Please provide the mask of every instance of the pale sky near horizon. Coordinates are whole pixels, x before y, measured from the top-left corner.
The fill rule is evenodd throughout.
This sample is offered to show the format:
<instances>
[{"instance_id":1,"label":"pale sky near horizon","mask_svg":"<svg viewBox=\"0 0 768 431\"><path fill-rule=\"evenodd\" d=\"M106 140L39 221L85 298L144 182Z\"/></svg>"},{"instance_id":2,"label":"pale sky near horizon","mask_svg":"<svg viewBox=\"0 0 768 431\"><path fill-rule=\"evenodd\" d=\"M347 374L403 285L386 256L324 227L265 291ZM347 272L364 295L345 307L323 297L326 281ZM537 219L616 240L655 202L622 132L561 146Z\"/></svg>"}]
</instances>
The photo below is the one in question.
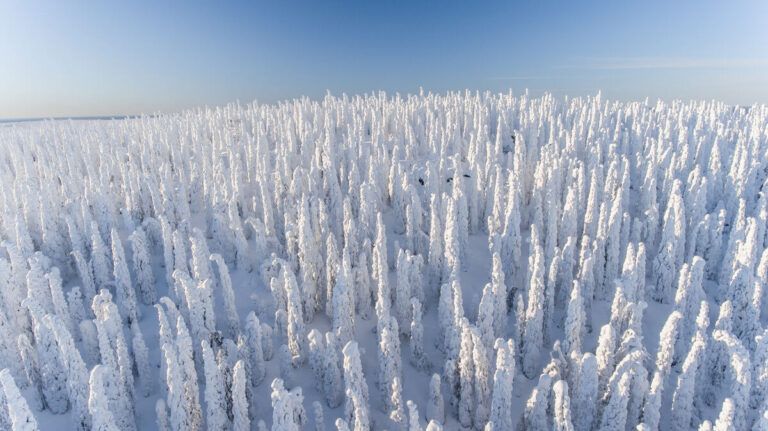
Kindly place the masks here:
<instances>
[{"instance_id":1,"label":"pale sky near horizon","mask_svg":"<svg viewBox=\"0 0 768 431\"><path fill-rule=\"evenodd\" d=\"M671 99L720 100L734 105L768 104L768 0L711 1L497 1L335 1L179 1L7 0L0 2L0 118L117 115L177 111L202 105L220 105L231 101L271 103L304 95L317 99L329 90L335 94L355 94L380 90L405 94L419 91L480 90L544 93L577 96L602 92L605 97L618 100Z\"/></svg>"}]
</instances>

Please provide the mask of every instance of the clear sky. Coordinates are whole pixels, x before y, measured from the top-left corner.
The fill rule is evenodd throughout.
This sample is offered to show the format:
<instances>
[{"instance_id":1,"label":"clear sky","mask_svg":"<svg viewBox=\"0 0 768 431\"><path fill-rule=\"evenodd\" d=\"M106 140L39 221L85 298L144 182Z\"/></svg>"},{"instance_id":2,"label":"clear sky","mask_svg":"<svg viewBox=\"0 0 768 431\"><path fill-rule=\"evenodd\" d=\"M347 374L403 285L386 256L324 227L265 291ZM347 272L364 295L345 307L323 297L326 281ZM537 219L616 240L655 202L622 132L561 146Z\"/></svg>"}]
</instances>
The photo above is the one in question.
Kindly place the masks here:
<instances>
[{"instance_id":1,"label":"clear sky","mask_svg":"<svg viewBox=\"0 0 768 431\"><path fill-rule=\"evenodd\" d=\"M621 100L664 99L716 99L735 104L768 103L768 0L566 1L288 1L208 1L0 0L0 118L136 114L180 110L204 104L215 105L237 100L270 103L302 95L320 99L326 92L354 94L380 89L403 94L418 92L419 87L433 91L472 89L521 92L528 87L536 95L548 90L558 96L594 94L601 88L605 96Z\"/></svg>"}]
</instances>

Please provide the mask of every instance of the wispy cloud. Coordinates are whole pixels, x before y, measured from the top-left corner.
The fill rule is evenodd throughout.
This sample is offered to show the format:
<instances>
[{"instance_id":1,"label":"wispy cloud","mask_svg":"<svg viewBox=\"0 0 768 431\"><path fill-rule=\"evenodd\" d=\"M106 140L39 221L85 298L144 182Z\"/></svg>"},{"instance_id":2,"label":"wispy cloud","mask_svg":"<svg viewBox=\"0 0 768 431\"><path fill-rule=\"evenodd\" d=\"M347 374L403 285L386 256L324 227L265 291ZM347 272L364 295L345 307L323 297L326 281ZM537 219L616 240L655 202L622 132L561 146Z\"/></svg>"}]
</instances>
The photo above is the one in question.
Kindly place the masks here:
<instances>
[{"instance_id":1,"label":"wispy cloud","mask_svg":"<svg viewBox=\"0 0 768 431\"><path fill-rule=\"evenodd\" d=\"M560 66L559 68L566 69L620 70L657 69L725 68L758 67L768 66L768 59L742 58L719 59L715 58L657 57L577 57L569 64Z\"/></svg>"}]
</instances>

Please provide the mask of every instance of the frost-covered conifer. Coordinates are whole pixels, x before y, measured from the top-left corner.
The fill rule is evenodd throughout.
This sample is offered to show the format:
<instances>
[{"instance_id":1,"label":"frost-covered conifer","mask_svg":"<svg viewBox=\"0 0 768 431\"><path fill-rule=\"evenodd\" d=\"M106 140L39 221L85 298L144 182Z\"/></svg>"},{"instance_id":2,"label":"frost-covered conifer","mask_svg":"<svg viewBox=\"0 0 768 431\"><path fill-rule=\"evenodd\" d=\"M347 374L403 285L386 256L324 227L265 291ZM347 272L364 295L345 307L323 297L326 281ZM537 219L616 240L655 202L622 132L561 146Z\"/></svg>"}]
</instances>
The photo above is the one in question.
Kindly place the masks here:
<instances>
[{"instance_id":1,"label":"frost-covered conifer","mask_svg":"<svg viewBox=\"0 0 768 431\"><path fill-rule=\"evenodd\" d=\"M53 332L58 346L62 365L66 373L67 395L72 411L74 430L88 430L91 425L91 419L88 410L88 373L85 365L71 335L65 325L58 316L46 315L43 320L45 325Z\"/></svg>"},{"instance_id":2,"label":"frost-covered conifer","mask_svg":"<svg viewBox=\"0 0 768 431\"><path fill-rule=\"evenodd\" d=\"M364 378L357 342L353 341L349 341L343 350L344 359L343 360L345 392L347 395L345 410L348 417L352 417L353 429L357 431L369 430L369 415L368 410L369 396L367 384Z\"/></svg>"},{"instance_id":3,"label":"frost-covered conifer","mask_svg":"<svg viewBox=\"0 0 768 431\"><path fill-rule=\"evenodd\" d=\"M629 394L631 377L629 373L625 373L620 379L616 390L611 397L603 412L600 427L600 431L619 431L624 430L627 420L627 405L631 394Z\"/></svg>"},{"instance_id":4,"label":"frost-covered conifer","mask_svg":"<svg viewBox=\"0 0 768 431\"><path fill-rule=\"evenodd\" d=\"M134 359L139 378L141 382L141 388L144 396L147 397L151 393L151 389L153 385L149 359L149 353L145 343L143 335L137 322L131 322L132 344Z\"/></svg>"},{"instance_id":5,"label":"frost-covered conifer","mask_svg":"<svg viewBox=\"0 0 768 431\"><path fill-rule=\"evenodd\" d=\"M483 344L489 348L491 348L494 338L494 332L495 304L496 299L493 293L493 286L489 283L484 286L483 293L479 306L476 325L478 326Z\"/></svg>"},{"instance_id":6,"label":"frost-covered conifer","mask_svg":"<svg viewBox=\"0 0 768 431\"><path fill-rule=\"evenodd\" d=\"M337 280L341 267L341 263L336 238L332 235L328 235L326 242L326 260L325 265L326 281L326 297L325 312L327 316L333 316L333 301L334 295L333 291L336 286Z\"/></svg>"},{"instance_id":7,"label":"frost-covered conifer","mask_svg":"<svg viewBox=\"0 0 768 431\"><path fill-rule=\"evenodd\" d=\"M3 390L2 399L4 403L3 410L7 411L8 417L11 428L9 431L35 431L39 430L37 422L28 405L24 397L21 395L9 369L5 369L0 372L0 384Z\"/></svg>"},{"instance_id":8,"label":"frost-covered conifer","mask_svg":"<svg viewBox=\"0 0 768 431\"><path fill-rule=\"evenodd\" d=\"M361 252L358 257L357 267L355 269L355 277L354 284L356 287L357 297L356 301L357 305L357 310L363 320L370 318L372 300L371 285L368 262L368 254L365 252Z\"/></svg>"},{"instance_id":9,"label":"frost-covered conifer","mask_svg":"<svg viewBox=\"0 0 768 431\"><path fill-rule=\"evenodd\" d=\"M443 227L441 221L438 206L438 196L433 194L430 198L430 219L429 242L429 248L427 261L429 270L429 283L431 290L437 292L441 283L444 251L443 250L443 238L442 231Z\"/></svg>"},{"instance_id":10,"label":"frost-covered conifer","mask_svg":"<svg viewBox=\"0 0 768 431\"><path fill-rule=\"evenodd\" d=\"M568 389L568 385L564 380L560 380L553 385L554 401L554 429L557 431L574 431L575 429L571 419L571 403Z\"/></svg>"},{"instance_id":11,"label":"frost-covered conifer","mask_svg":"<svg viewBox=\"0 0 768 431\"><path fill-rule=\"evenodd\" d=\"M113 229L111 233L112 250L115 286L118 307L121 317L125 320L132 321L137 320L140 316L140 311L137 306L135 291L133 287L122 244L117 230Z\"/></svg>"},{"instance_id":12,"label":"frost-covered conifer","mask_svg":"<svg viewBox=\"0 0 768 431\"><path fill-rule=\"evenodd\" d=\"M193 357L192 341L182 316L178 316L176 326L176 343L179 362L180 374L183 380L184 391L182 396L186 418L185 423L186 429L195 430L202 429L203 422L202 411L199 400L198 378Z\"/></svg>"},{"instance_id":13,"label":"frost-covered conifer","mask_svg":"<svg viewBox=\"0 0 768 431\"><path fill-rule=\"evenodd\" d=\"M187 242L184 237L182 232L178 229L173 232L172 236L174 259L174 265L172 273L176 271L181 271L188 275L190 274L189 267L189 263L187 260ZM184 225L180 225L181 228Z\"/></svg>"},{"instance_id":14,"label":"frost-covered conifer","mask_svg":"<svg viewBox=\"0 0 768 431\"><path fill-rule=\"evenodd\" d=\"M373 279L377 281L377 289L375 310L378 319L382 320L384 316L388 316L391 308L391 298L388 274L389 267L387 261L387 252L386 233L380 212L377 216L376 232L377 231L375 244L374 244L372 268Z\"/></svg>"},{"instance_id":15,"label":"frost-covered conifer","mask_svg":"<svg viewBox=\"0 0 768 431\"><path fill-rule=\"evenodd\" d=\"M71 323L68 328L76 341L81 341L81 335L78 326L80 322L86 318L86 308L83 302L83 297L79 286L74 286L67 294L67 308Z\"/></svg>"},{"instance_id":16,"label":"frost-covered conifer","mask_svg":"<svg viewBox=\"0 0 768 431\"><path fill-rule=\"evenodd\" d=\"M590 353L585 353L582 357L579 367L578 385L573 390L573 421L575 429L579 431L584 431L592 429L596 414L598 391L598 363L594 355Z\"/></svg>"},{"instance_id":17,"label":"frost-covered conifer","mask_svg":"<svg viewBox=\"0 0 768 431\"><path fill-rule=\"evenodd\" d=\"M82 284L86 303L91 303L96 293L96 288L93 276L93 271L90 264L79 251L75 250L72 253L77 271Z\"/></svg>"},{"instance_id":18,"label":"frost-covered conifer","mask_svg":"<svg viewBox=\"0 0 768 431\"><path fill-rule=\"evenodd\" d=\"M475 366L472 356L473 348L473 338L470 329L465 319L461 329L461 347L459 355L459 376L460 390L458 411L459 415L459 420L462 426L469 427L472 425L472 419L475 408L475 401L473 397Z\"/></svg>"},{"instance_id":19,"label":"frost-covered conifer","mask_svg":"<svg viewBox=\"0 0 768 431\"><path fill-rule=\"evenodd\" d=\"M492 257L492 267L491 282L494 299L494 338L503 337L507 337L507 308L508 294L501 257L498 253L494 253Z\"/></svg>"},{"instance_id":20,"label":"frost-covered conifer","mask_svg":"<svg viewBox=\"0 0 768 431\"><path fill-rule=\"evenodd\" d=\"M109 407L110 393L109 386L116 383L109 381L111 375L103 365L96 365L91 372L90 377L90 394L88 402L89 411L92 419L92 429L100 431L117 431L120 429Z\"/></svg>"},{"instance_id":21,"label":"frost-covered conifer","mask_svg":"<svg viewBox=\"0 0 768 431\"><path fill-rule=\"evenodd\" d=\"M272 391L271 396L273 412L272 431L299 431L303 425L307 422L306 412L303 406L303 396L301 388L298 387L290 391L286 390L282 379L274 379L271 385Z\"/></svg>"},{"instance_id":22,"label":"frost-covered conifer","mask_svg":"<svg viewBox=\"0 0 768 431\"><path fill-rule=\"evenodd\" d=\"M580 286L579 281L574 281L570 299L567 310L567 315L565 325L565 337L563 347L566 354L570 357L571 352L581 352L582 341L584 336L585 328L584 322L586 320L584 312Z\"/></svg>"},{"instance_id":23,"label":"frost-covered conifer","mask_svg":"<svg viewBox=\"0 0 768 431\"><path fill-rule=\"evenodd\" d=\"M322 285L321 280L321 271L324 264L321 252L315 239L315 234L312 227L311 219L309 209L309 201L306 197L302 197L299 213L298 227L299 231L299 251L298 255L301 271L302 289L305 312L309 321L312 320L315 311L319 309L320 304L318 302L319 297L318 286Z\"/></svg>"},{"instance_id":24,"label":"frost-covered conifer","mask_svg":"<svg viewBox=\"0 0 768 431\"><path fill-rule=\"evenodd\" d=\"M722 408L714 425L713 431L736 431L737 429L734 419L736 408L734 401L730 398L725 398L723 402Z\"/></svg>"},{"instance_id":25,"label":"frost-covered conifer","mask_svg":"<svg viewBox=\"0 0 768 431\"><path fill-rule=\"evenodd\" d=\"M548 413L547 413L549 402L552 382L552 378L548 373L544 373L539 376L538 383L527 400L522 419L524 429L549 429Z\"/></svg>"},{"instance_id":26,"label":"frost-covered conifer","mask_svg":"<svg viewBox=\"0 0 768 431\"><path fill-rule=\"evenodd\" d=\"M402 335L408 335L410 330L411 314L411 307L410 300L412 295L412 291L410 282L411 278L410 274L409 251L400 249L398 252L396 264L397 278L397 284L395 292L395 314Z\"/></svg>"},{"instance_id":27,"label":"frost-covered conifer","mask_svg":"<svg viewBox=\"0 0 768 431\"><path fill-rule=\"evenodd\" d=\"M385 405L386 411L392 411L395 407L390 403L392 399L391 386L391 382L396 378L402 377L402 366L401 362L399 333L396 319L391 316L387 316L380 328L379 355L380 353L379 366L379 376L378 383L385 401Z\"/></svg>"},{"instance_id":28,"label":"frost-covered conifer","mask_svg":"<svg viewBox=\"0 0 768 431\"><path fill-rule=\"evenodd\" d=\"M669 374L672 361L674 354L675 343L679 332L679 328L683 317L680 312L674 310L668 317L663 327L659 337L659 346L656 359L656 369L666 376Z\"/></svg>"},{"instance_id":29,"label":"frost-covered conifer","mask_svg":"<svg viewBox=\"0 0 768 431\"><path fill-rule=\"evenodd\" d=\"M728 297L733 308L732 321L732 330L734 334L750 346L757 334L757 324L759 321L759 312L753 307L754 283L750 268L746 265L738 263L734 271L728 290Z\"/></svg>"},{"instance_id":30,"label":"frost-covered conifer","mask_svg":"<svg viewBox=\"0 0 768 431\"><path fill-rule=\"evenodd\" d=\"M598 340L598 345L595 354L597 361L600 393L604 389L608 379L613 371L615 363L615 358L614 356L616 344L616 334L610 324L606 324L601 328Z\"/></svg>"},{"instance_id":31,"label":"frost-covered conifer","mask_svg":"<svg viewBox=\"0 0 768 431\"><path fill-rule=\"evenodd\" d=\"M226 401L223 381L210 346L206 341L202 341L201 344L204 368L205 380L205 395L204 393L206 408L206 425L208 429L224 429L228 422L226 414Z\"/></svg>"},{"instance_id":32,"label":"frost-covered conifer","mask_svg":"<svg viewBox=\"0 0 768 431\"><path fill-rule=\"evenodd\" d=\"M533 378L538 369L543 343L543 317L545 300L544 265L544 257L534 225L531 232L531 244L534 250L530 258L532 266L528 294L528 302L525 315L525 325L522 340L523 373L529 378Z\"/></svg>"},{"instance_id":33,"label":"frost-covered conifer","mask_svg":"<svg viewBox=\"0 0 768 431\"><path fill-rule=\"evenodd\" d=\"M221 289L225 312L225 316L227 324L227 334L233 338L240 332L240 320L235 303L235 296L228 268L220 254L212 254L209 259L216 262L219 274L219 285Z\"/></svg>"},{"instance_id":34,"label":"frost-covered conifer","mask_svg":"<svg viewBox=\"0 0 768 431\"><path fill-rule=\"evenodd\" d=\"M501 339L497 339L496 344L496 369L494 373L492 398L491 402L489 419L494 425L495 429L512 429L512 417L509 407L512 401L512 396L513 384L515 373L515 358L514 341L510 340L506 342Z\"/></svg>"},{"instance_id":35,"label":"frost-covered conifer","mask_svg":"<svg viewBox=\"0 0 768 431\"><path fill-rule=\"evenodd\" d=\"M138 227L129 237L131 241L133 257L133 263L134 271L141 296L142 303L148 305L152 304L157 300L157 296L155 288L155 279L152 270L150 253L146 235L142 228Z\"/></svg>"},{"instance_id":36,"label":"frost-covered conifer","mask_svg":"<svg viewBox=\"0 0 768 431\"><path fill-rule=\"evenodd\" d=\"M678 378L676 390L673 395L671 410L671 425L677 429L685 429L690 428L692 412L694 405L694 393L698 367L706 347L702 336L694 340L694 344L686 357L683 367L683 371Z\"/></svg>"},{"instance_id":37,"label":"frost-covered conifer","mask_svg":"<svg viewBox=\"0 0 768 431\"><path fill-rule=\"evenodd\" d=\"M474 387L475 404L474 421L475 427L479 428L489 420L491 396L490 385L490 378L491 374L490 365L490 361L487 349L481 339L477 328L472 328L473 347L472 358L475 376Z\"/></svg>"},{"instance_id":38,"label":"frost-covered conifer","mask_svg":"<svg viewBox=\"0 0 768 431\"><path fill-rule=\"evenodd\" d=\"M248 401L246 397L246 387L248 384L245 369L245 365L243 361L239 359L236 363L233 369L232 388L232 409L234 418L233 421L233 431L250 431L250 420L248 412Z\"/></svg>"},{"instance_id":39,"label":"frost-covered conifer","mask_svg":"<svg viewBox=\"0 0 768 431\"><path fill-rule=\"evenodd\" d=\"M341 367L341 362L339 356L339 350L337 346L336 338L333 332L328 332L325 334L326 344L324 358L324 376L323 391L329 408L335 408L340 405L344 395L344 385Z\"/></svg>"},{"instance_id":40,"label":"frost-covered conifer","mask_svg":"<svg viewBox=\"0 0 768 431\"><path fill-rule=\"evenodd\" d=\"M752 362L752 372L751 370L752 381L751 388L752 392L750 400L750 406L755 409L763 407L767 407L766 402L768 399L768 330L766 330L756 338L756 347L753 353Z\"/></svg>"},{"instance_id":41,"label":"frost-covered conifer","mask_svg":"<svg viewBox=\"0 0 768 431\"><path fill-rule=\"evenodd\" d=\"M419 414L418 407L412 400L408 400L406 403L408 410L408 431L422 431L419 420Z\"/></svg>"},{"instance_id":42,"label":"frost-covered conifer","mask_svg":"<svg viewBox=\"0 0 768 431\"><path fill-rule=\"evenodd\" d=\"M426 370L428 367L428 361L424 352L423 337L424 330L422 322L422 305L416 297L412 298L411 297L412 319L410 326L410 340L409 344L410 350L410 359L412 365L421 370Z\"/></svg>"},{"instance_id":43,"label":"frost-covered conifer","mask_svg":"<svg viewBox=\"0 0 768 431\"><path fill-rule=\"evenodd\" d=\"M290 387L294 386L295 383L294 378L294 368L293 364L292 355L290 349L287 345L283 344L278 350L278 354L280 377L284 382L284 383Z\"/></svg>"},{"instance_id":44,"label":"frost-covered conifer","mask_svg":"<svg viewBox=\"0 0 768 431\"><path fill-rule=\"evenodd\" d=\"M317 401L312 403L314 421L315 427L315 431L325 431L325 427L323 409L322 405Z\"/></svg>"},{"instance_id":45,"label":"frost-covered conifer","mask_svg":"<svg viewBox=\"0 0 768 431\"><path fill-rule=\"evenodd\" d=\"M44 405L44 397L42 391L42 384L38 362L37 353L26 335L22 333L18 337L17 344L25 375L31 395L28 400L34 410L39 411L43 409Z\"/></svg>"},{"instance_id":46,"label":"frost-covered conifer","mask_svg":"<svg viewBox=\"0 0 768 431\"><path fill-rule=\"evenodd\" d=\"M261 383L265 376L265 370L264 357L262 345L262 326L254 311L247 315L246 322L245 333L250 351L249 355L251 362L250 372L251 382L252 386L257 386Z\"/></svg>"},{"instance_id":47,"label":"frost-covered conifer","mask_svg":"<svg viewBox=\"0 0 768 431\"><path fill-rule=\"evenodd\" d=\"M288 346L291 352L293 364L296 365L303 363L306 358L305 347L306 341L304 320L302 313L302 306L300 294L294 274L290 271L283 268L285 283L285 288L287 300L288 313L287 320L287 330Z\"/></svg>"},{"instance_id":48,"label":"frost-covered conifer","mask_svg":"<svg viewBox=\"0 0 768 431\"><path fill-rule=\"evenodd\" d=\"M198 228L192 228L192 234L189 238L191 246L191 263L192 275L196 280L201 281L212 278L212 272L209 258L211 254L207 245L204 233Z\"/></svg>"},{"instance_id":49,"label":"frost-covered conifer","mask_svg":"<svg viewBox=\"0 0 768 431\"><path fill-rule=\"evenodd\" d=\"M308 335L309 345L309 363L313 372L315 385L316 390L321 391L323 386L325 369L325 344L323 335L316 329L312 329Z\"/></svg>"},{"instance_id":50,"label":"frost-covered conifer","mask_svg":"<svg viewBox=\"0 0 768 431\"><path fill-rule=\"evenodd\" d=\"M355 327L354 316L354 303L350 294L351 285L348 278L340 274L337 278L337 284L333 291L334 298L332 299L335 304L333 308L333 329L340 344L344 345L354 338Z\"/></svg>"},{"instance_id":51,"label":"frost-covered conifer","mask_svg":"<svg viewBox=\"0 0 768 431\"><path fill-rule=\"evenodd\" d=\"M404 403L402 397L402 385L399 377L395 377L391 382L390 387L391 385L390 391L391 395L389 403L391 407L389 415L390 420L396 424L399 429L407 429L408 419L406 415Z\"/></svg>"},{"instance_id":52,"label":"frost-covered conifer","mask_svg":"<svg viewBox=\"0 0 768 431\"><path fill-rule=\"evenodd\" d=\"M426 418L431 421L435 421L443 424L445 421L445 411L444 402L441 390L441 379L439 374L433 374L430 381L428 402L426 412Z\"/></svg>"},{"instance_id":53,"label":"frost-covered conifer","mask_svg":"<svg viewBox=\"0 0 768 431\"><path fill-rule=\"evenodd\" d=\"M39 372L44 403L51 412L58 414L64 413L68 407L68 397L66 391L66 374L60 352L57 346L53 332L43 321L44 313L40 306L32 297L28 297L24 302L28 309L33 322L33 333L36 341L35 345L39 366Z\"/></svg>"},{"instance_id":54,"label":"frost-covered conifer","mask_svg":"<svg viewBox=\"0 0 768 431\"><path fill-rule=\"evenodd\" d=\"M71 335L74 331L74 324L70 313L69 308L64 296L62 285L62 281L58 267L54 267L44 276L48 280L50 296L52 301L54 314L58 317L60 321L67 329Z\"/></svg>"},{"instance_id":55,"label":"frost-covered conifer","mask_svg":"<svg viewBox=\"0 0 768 431\"><path fill-rule=\"evenodd\" d=\"M653 272L655 276L655 285L652 295L655 300L664 303L672 300L672 290L681 261L681 257L684 252L684 236L685 232L684 207L680 193L681 183L677 180L672 189L667 208L664 217L664 225L658 251L653 264Z\"/></svg>"},{"instance_id":56,"label":"frost-covered conifer","mask_svg":"<svg viewBox=\"0 0 768 431\"><path fill-rule=\"evenodd\" d=\"M453 332L454 321L455 321L453 313L453 290L450 284L446 283L441 286L438 307L438 321L440 329L440 338L443 342L438 342L438 346L447 352L448 350L451 335Z\"/></svg>"},{"instance_id":57,"label":"frost-covered conifer","mask_svg":"<svg viewBox=\"0 0 768 431\"><path fill-rule=\"evenodd\" d=\"M92 221L91 226L91 264L93 268L94 279L97 291L107 287L111 282L111 277L112 267L110 254L109 250L105 244L98 227L96 223Z\"/></svg>"}]
</instances>

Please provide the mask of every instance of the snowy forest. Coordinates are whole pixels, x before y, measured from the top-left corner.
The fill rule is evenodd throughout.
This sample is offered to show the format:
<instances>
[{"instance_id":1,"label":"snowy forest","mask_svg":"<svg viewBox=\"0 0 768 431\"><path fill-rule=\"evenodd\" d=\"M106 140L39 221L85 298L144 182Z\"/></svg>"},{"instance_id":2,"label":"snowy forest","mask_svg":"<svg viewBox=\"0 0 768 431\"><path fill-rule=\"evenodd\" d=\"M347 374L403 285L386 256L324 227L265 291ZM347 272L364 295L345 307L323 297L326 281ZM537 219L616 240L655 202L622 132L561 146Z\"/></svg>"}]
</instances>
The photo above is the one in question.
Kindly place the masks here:
<instances>
[{"instance_id":1,"label":"snowy forest","mask_svg":"<svg viewBox=\"0 0 768 431\"><path fill-rule=\"evenodd\" d=\"M0 430L201 431L371 431L477 430L482 431L768 430L768 106L743 107L714 102L615 102L598 95L578 98L465 92L443 94L332 96L317 101L301 98L276 104L237 104L116 120L55 120L4 124L0 134Z\"/></svg>"}]
</instances>

